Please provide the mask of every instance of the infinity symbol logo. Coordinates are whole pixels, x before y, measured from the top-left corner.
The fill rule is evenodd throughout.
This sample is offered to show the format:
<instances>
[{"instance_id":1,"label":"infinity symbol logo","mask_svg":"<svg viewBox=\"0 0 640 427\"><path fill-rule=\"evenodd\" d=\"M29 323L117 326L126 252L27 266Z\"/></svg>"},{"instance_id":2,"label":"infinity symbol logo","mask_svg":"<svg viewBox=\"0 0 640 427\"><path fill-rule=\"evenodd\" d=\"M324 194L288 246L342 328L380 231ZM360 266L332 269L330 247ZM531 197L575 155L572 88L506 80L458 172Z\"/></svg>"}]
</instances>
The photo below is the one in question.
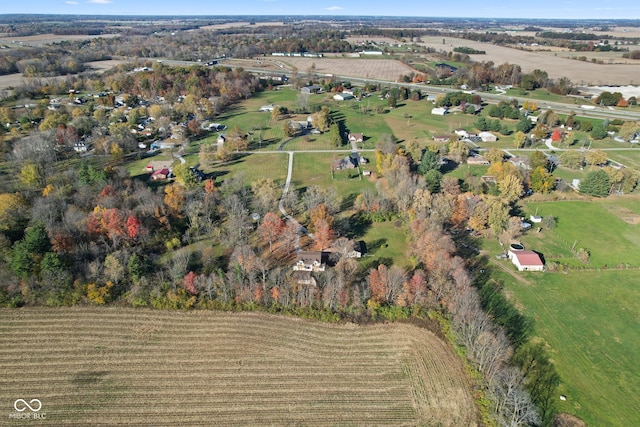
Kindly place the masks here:
<instances>
[{"instance_id":1,"label":"infinity symbol logo","mask_svg":"<svg viewBox=\"0 0 640 427\"><path fill-rule=\"evenodd\" d=\"M36 399L31 399L28 404L24 399L17 399L14 403L14 407L16 411L21 412L25 411L27 408L33 412L37 412L42 408L42 404L40 400ZM20 407L19 404L25 405L21 407ZM35 407L37 404L37 408Z\"/></svg>"}]
</instances>

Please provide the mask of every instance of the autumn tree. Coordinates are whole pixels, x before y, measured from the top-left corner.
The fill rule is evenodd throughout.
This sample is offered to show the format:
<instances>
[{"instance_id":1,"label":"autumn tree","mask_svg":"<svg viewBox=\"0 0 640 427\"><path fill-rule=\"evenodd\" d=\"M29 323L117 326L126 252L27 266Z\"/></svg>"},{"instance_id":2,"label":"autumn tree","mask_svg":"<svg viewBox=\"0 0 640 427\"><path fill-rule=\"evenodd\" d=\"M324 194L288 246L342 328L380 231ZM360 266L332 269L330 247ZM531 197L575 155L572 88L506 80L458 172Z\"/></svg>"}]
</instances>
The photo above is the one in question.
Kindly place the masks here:
<instances>
[{"instance_id":1,"label":"autumn tree","mask_svg":"<svg viewBox=\"0 0 640 427\"><path fill-rule=\"evenodd\" d=\"M270 252L273 252L273 243L278 240L281 236L284 230L285 226L285 222L277 215L272 212L268 212L264 217L262 222L258 228L258 233L262 239L268 243Z\"/></svg>"},{"instance_id":2,"label":"autumn tree","mask_svg":"<svg viewBox=\"0 0 640 427\"><path fill-rule=\"evenodd\" d=\"M164 198L164 202L169 211L169 214L177 217L181 217L182 215L185 202L185 188L178 183L174 183L166 186L164 190L165 194Z\"/></svg>"},{"instance_id":3,"label":"autumn tree","mask_svg":"<svg viewBox=\"0 0 640 427\"><path fill-rule=\"evenodd\" d=\"M586 153L585 158L586 162L591 166L602 165L606 164L608 161L607 156L605 152L601 150L591 150Z\"/></svg>"},{"instance_id":4,"label":"autumn tree","mask_svg":"<svg viewBox=\"0 0 640 427\"><path fill-rule=\"evenodd\" d=\"M329 107L323 105L320 110L312 115L312 123L318 130L322 132L326 132L329 128L329 120L331 111Z\"/></svg>"},{"instance_id":5,"label":"autumn tree","mask_svg":"<svg viewBox=\"0 0 640 427\"><path fill-rule=\"evenodd\" d=\"M261 214L265 214L267 212L275 210L279 197L281 194L281 190L271 177L260 178L251 183L251 189L254 196L253 201L256 208Z\"/></svg>"},{"instance_id":6,"label":"autumn tree","mask_svg":"<svg viewBox=\"0 0 640 427\"><path fill-rule=\"evenodd\" d=\"M525 144L526 140L527 137L525 133L521 131L517 131L514 135L514 143L516 148L523 148Z\"/></svg>"},{"instance_id":7,"label":"autumn tree","mask_svg":"<svg viewBox=\"0 0 640 427\"><path fill-rule=\"evenodd\" d=\"M400 267L396 265L389 267L381 263L377 268L370 271L369 278L369 284L371 292L371 296L370 301L375 305L394 303L400 294L406 277L406 272Z\"/></svg>"},{"instance_id":8,"label":"autumn tree","mask_svg":"<svg viewBox=\"0 0 640 427\"><path fill-rule=\"evenodd\" d=\"M497 148L493 147L491 147L491 148L484 152L483 155L487 160L493 164L502 162L504 159L505 153L501 150Z\"/></svg>"},{"instance_id":9,"label":"autumn tree","mask_svg":"<svg viewBox=\"0 0 640 427\"><path fill-rule=\"evenodd\" d=\"M555 178L552 174L547 171L547 169L541 166L537 166L530 174L530 179L531 189L535 192L539 192L545 194L550 192L553 188L555 184Z\"/></svg>"}]
</instances>

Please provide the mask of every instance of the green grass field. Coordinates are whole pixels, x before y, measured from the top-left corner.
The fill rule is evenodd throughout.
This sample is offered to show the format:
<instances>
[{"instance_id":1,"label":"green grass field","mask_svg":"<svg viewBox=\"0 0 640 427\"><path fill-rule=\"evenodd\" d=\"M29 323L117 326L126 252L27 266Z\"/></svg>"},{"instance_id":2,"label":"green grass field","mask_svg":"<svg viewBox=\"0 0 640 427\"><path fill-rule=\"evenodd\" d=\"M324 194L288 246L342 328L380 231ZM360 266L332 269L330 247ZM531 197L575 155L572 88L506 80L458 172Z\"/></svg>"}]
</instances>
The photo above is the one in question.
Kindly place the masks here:
<instances>
[{"instance_id":1,"label":"green grass field","mask_svg":"<svg viewBox=\"0 0 640 427\"><path fill-rule=\"evenodd\" d=\"M365 234L356 240L363 240L367 246L367 255L361 259L362 265L371 266L380 263L387 265L397 265L403 267L409 267L410 263L407 254L407 244L404 231L399 223L392 221L388 221L380 223L372 223L366 230Z\"/></svg>"},{"instance_id":2,"label":"green grass field","mask_svg":"<svg viewBox=\"0 0 640 427\"><path fill-rule=\"evenodd\" d=\"M228 177L240 172L244 173L245 177L245 183L248 185L259 178L271 177L277 184L284 185L287 174L288 157L286 153L279 154L273 153L266 153L264 154L252 154L244 156L238 159L215 167L212 172L218 182L225 180Z\"/></svg>"},{"instance_id":3,"label":"green grass field","mask_svg":"<svg viewBox=\"0 0 640 427\"><path fill-rule=\"evenodd\" d=\"M635 169L640 171L640 150L636 149L630 149L626 151L607 152L607 156L612 159L616 161L620 162L628 167Z\"/></svg>"},{"instance_id":4,"label":"green grass field","mask_svg":"<svg viewBox=\"0 0 640 427\"><path fill-rule=\"evenodd\" d=\"M335 180L331 178L330 166L333 159L342 157L347 154L319 153L299 153L294 155L292 181L293 187L300 190L310 186L318 186L324 188L333 187L341 199L353 198L365 188L374 188L374 184L364 177L361 179L356 178L348 179L343 179L339 177Z\"/></svg>"},{"instance_id":5,"label":"green grass field","mask_svg":"<svg viewBox=\"0 0 640 427\"><path fill-rule=\"evenodd\" d=\"M640 353L640 289L637 285L640 273L637 269L627 271L580 271L567 274L555 273L536 274L531 272L525 277L534 283L526 285L509 277L505 282L505 290L512 295L525 314L535 320L535 334L548 343L550 355L561 377L559 393L567 395L567 401L558 401L558 410L573 414L584 420L588 426L625 426L640 425L640 370L636 359Z\"/></svg>"},{"instance_id":6,"label":"green grass field","mask_svg":"<svg viewBox=\"0 0 640 427\"><path fill-rule=\"evenodd\" d=\"M551 215L557 218L557 227L552 230L545 230L540 233L531 232L523 238L523 242L530 248L543 253L547 261L554 260L564 262L566 258L573 258L571 247L587 249L591 254L588 267L599 268L606 266L611 267L627 264L634 267L640 266L640 259L638 255L640 251L640 224L630 224L622 219L631 217L627 211L637 212L637 207L635 211L607 200L603 202L561 201L542 203L527 203L525 211L530 214L538 213L542 217ZM635 198L635 203L630 202L633 206L640 205L639 201Z\"/></svg>"}]
</instances>

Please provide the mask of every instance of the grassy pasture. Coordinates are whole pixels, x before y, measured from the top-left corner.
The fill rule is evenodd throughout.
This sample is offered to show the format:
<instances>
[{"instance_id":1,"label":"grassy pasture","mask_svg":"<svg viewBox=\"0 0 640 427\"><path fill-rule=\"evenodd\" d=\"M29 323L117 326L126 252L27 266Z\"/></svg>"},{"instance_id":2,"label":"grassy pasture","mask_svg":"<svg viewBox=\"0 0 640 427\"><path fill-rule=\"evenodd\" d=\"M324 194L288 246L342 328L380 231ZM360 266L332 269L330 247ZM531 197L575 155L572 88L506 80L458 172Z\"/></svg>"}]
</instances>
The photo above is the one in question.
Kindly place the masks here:
<instances>
[{"instance_id":1,"label":"grassy pasture","mask_svg":"<svg viewBox=\"0 0 640 427\"><path fill-rule=\"evenodd\" d=\"M590 426L623 426L640 425L640 373L637 362L637 356L640 352L640 338L638 334L640 323L640 290L637 285L640 273L636 270L579 271L566 274L555 273L527 274L530 284L524 284L504 275L505 288L525 314L535 320L535 335L542 337L549 346L550 355L561 377L560 393L568 396L566 401L558 401L559 411L574 414L582 419Z\"/></svg>"},{"instance_id":2,"label":"grassy pasture","mask_svg":"<svg viewBox=\"0 0 640 427\"><path fill-rule=\"evenodd\" d=\"M525 211L530 214L534 214L538 209L538 215L543 216L552 215L557 218L557 227L552 230L545 230L541 233L531 232L523 238L524 243L532 249L543 253L547 261L556 260L563 262L568 258L574 258L570 248L575 244L575 249L586 248L591 253L589 267L599 268L604 266L613 267L623 264L628 264L634 267L640 266L638 255L640 251L640 224L633 224L626 222L621 216L614 213L613 202L608 199L603 202L597 201L561 201L542 203L527 203ZM634 199L632 212L637 212L640 201Z\"/></svg>"},{"instance_id":3,"label":"grassy pasture","mask_svg":"<svg viewBox=\"0 0 640 427\"><path fill-rule=\"evenodd\" d=\"M543 253L547 261L558 261L579 267L589 267L584 271L571 271L567 273L525 273L510 275L503 271L493 273L504 281L506 293L525 314L534 320L534 333L548 344L550 355L561 377L560 393L568 396L566 401L557 401L560 411L577 415L589 425L623 426L640 424L640 405L637 397L640 390L640 371L637 367L637 356L640 352L640 337L637 332L640 325L640 291L637 287L640 245L639 223L632 224L640 218L640 199L626 196L589 201L530 202L525 205L524 213L544 216L553 215L558 219L555 230L544 230L540 233L531 232L522 239L527 247ZM576 248L586 247L591 253L589 265L584 265L572 254L571 247L577 239ZM623 269L611 270L621 264ZM514 268L504 261L510 271ZM624 264L629 264L630 268L626 270ZM601 269L606 264L609 269Z\"/></svg>"},{"instance_id":4,"label":"grassy pasture","mask_svg":"<svg viewBox=\"0 0 640 427\"><path fill-rule=\"evenodd\" d=\"M238 425L432 425L453 426L477 424L477 414L463 367L448 345L426 330L400 323L368 326L329 324L259 313L171 312L117 308L74 307L61 309L30 308L0 311L0 401L5 403L4 425L24 425L26 421L9 419L7 413L13 411L10 403L19 397L40 399L46 419L37 421L39 425Z\"/></svg>"}]
</instances>

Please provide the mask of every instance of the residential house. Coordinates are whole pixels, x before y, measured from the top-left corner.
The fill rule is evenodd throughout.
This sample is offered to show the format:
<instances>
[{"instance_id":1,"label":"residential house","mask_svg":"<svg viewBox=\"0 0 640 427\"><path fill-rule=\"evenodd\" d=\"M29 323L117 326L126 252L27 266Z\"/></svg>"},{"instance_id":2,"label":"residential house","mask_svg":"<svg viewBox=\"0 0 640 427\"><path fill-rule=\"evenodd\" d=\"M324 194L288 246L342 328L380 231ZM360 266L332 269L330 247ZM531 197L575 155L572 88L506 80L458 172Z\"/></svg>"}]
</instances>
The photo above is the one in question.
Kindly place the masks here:
<instances>
[{"instance_id":1,"label":"residential house","mask_svg":"<svg viewBox=\"0 0 640 427\"><path fill-rule=\"evenodd\" d=\"M364 141L364 137L363 133L349 133L348 136L349 143L350 142L362 143Z\"/></svg>"},{"instance_id":2,"label":"residential house","mask_svg":"<svg viewBox=\"0 0 640 427\"><path fill-rule=\"evenodd\" d=\"M461 138L465 138L469 137L469 133L466 130L462 129L457 129L453 132Z\"/></svg>"},{"instance_id":3,"label":"residential house","mask_svg":"<svg viewBox=\"0 0 640 427\"><path fill-rule=\"evenodd\" d=\"M436 142L445 142L449 141L450 136L448 135L433 135L433 140Z\"/></svg>"},{"instance_id":4,"label":"residential house","mask_svg":"<svg viewBox=\"0 0 640 427\"><path fill-rule=\"evenodd\" d=\"M517 167L526 170L531 169L528 158L524 157L513 156L508 159L508 161Z\"/></svg>"},{"instance_id":5,"label":"residential house","mask_svg":"<svg viewBox=\"0 0 640 427\"><path fill-rule=\"evenodd\" d=\"M293 271L307 271L320 272L325 271L326 265L326 253L321 251L301 251L296 253L297 259L296 263L293 267Z\"/></svg>"},{"instance_id":6,"label":"residential house","mask_svg":"<svg viewBox=\"0 0 640 427\"><path fill-rule=\"evenodd\" d=\"M151 180L156 181L160 180L164 180L171 177L173 173L168 169L165 168L155 171L151 174Z\"/></svg>"},{"instance_id":7,"label":"residential house","mask_svg":"<svg viewBox=\"0 0 640 427\"><path fill-rule=\"evenodd\" d=\"M477 156L469 156L467 159L467 164L472 165L488 165L491 163L486 158L480 155L475 155Z\"/></svg>"},{"instance_id":8,"label":"residential house","mask_svg":"<svg viewBox=\"0 0 640 427\"><path fill-rule=\"evenodd\" d=\"M80 153L86 153L89 149L90 148L88 144L84 142L80 141L75 143L73 148L75 152Z\"/></svg>"}]
</instances>

